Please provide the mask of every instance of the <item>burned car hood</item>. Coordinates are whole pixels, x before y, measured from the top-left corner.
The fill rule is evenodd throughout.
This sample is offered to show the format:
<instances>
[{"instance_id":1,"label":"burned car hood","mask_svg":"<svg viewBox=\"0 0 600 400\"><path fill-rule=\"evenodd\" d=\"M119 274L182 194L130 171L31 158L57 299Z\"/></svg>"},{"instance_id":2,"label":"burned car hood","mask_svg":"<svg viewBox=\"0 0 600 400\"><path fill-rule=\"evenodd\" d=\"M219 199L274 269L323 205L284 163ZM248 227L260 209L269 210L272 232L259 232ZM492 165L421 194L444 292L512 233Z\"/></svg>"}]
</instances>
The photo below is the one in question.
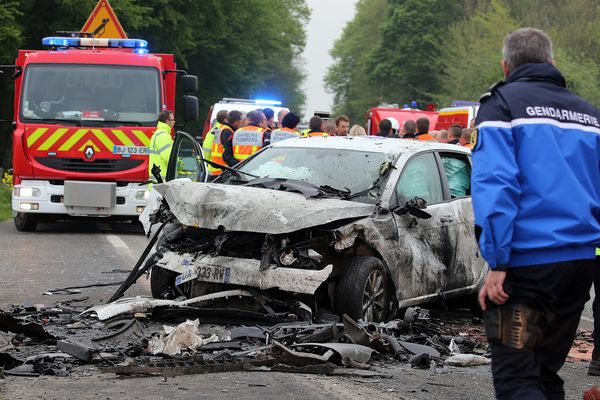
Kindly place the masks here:
<instances>
[{"instance_id":1,"label":"burned car hood","mask_svg":"<svg viewBox=\"0 0 600 400\"><path fill-rule=\"evenodd\" d=\"M215 230L222 226L228 231L234 231L279 234L291 232L336 221L364 217L372 214L376 206L370 204L327 198L306 198L303 194L260 188L209 183L199 183L178 181L153 186L166 200L175 216L182 224Z\"/></svg>"}]
</instances>

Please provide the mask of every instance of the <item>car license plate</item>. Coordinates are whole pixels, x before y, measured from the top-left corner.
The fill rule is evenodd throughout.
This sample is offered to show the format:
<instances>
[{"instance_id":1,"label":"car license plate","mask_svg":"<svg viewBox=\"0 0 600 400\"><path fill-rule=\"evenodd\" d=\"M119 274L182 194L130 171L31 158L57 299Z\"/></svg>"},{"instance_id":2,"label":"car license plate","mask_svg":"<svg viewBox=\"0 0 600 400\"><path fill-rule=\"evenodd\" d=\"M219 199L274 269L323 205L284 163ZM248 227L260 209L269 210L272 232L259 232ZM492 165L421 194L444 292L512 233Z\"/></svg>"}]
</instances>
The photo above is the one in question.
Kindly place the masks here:
<instances>
[{"instance_id":1,"label":"car license plate","mask_svg":"<svg viewBox=\"0 0 600 400\"><path fill-rule=\"evenodd\" d=\"M200 267L187 269L183 274L177 276L175 281L176 285L180 285L191 280L196 279L206 282L222 283L229 284L231 270L229 267L213 266L202 266Z\"/></svg>"},{"instance_id":2,"label":"car license plate","mask_svg":"<svg viewBox=\"0 0 600 400\"><path fill-rule=\"evenodd\" d=\"M147 155L149 154L149 150L147 146L121 146L115 145L113 148L113 154L128 155Z\"/></svg>"}]
</instances>

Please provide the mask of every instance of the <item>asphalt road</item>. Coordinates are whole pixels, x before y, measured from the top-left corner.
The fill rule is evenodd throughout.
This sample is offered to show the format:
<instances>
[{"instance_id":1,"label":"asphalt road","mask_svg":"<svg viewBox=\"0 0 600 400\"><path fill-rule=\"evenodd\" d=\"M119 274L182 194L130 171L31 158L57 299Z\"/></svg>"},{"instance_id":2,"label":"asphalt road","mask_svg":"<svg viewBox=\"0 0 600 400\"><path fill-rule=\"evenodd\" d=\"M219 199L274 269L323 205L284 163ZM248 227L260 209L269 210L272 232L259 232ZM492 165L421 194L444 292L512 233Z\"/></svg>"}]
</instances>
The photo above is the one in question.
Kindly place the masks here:
<instances>
[{"instance_id":1,"label":"asphalt road","mask_svg":"<svg viewBox=\"0 0 600 400\"><path fill-rule=\"evenodd\" d=\"M367 398L390 399L491 399L494 395L488 366L465 368L440 367L427 370L415 370L406 365L389 367L380 366L375 369L391 376L387 378L332 377L309 375L254 372L233 373L169 378L119 378L111 374L100 374L92 367L86 368L67 378L46 377L0 379L0 399L157 399L169 398L186 399L227 399L231 398L258 399L363 399ZM17 232L11 221L0 222L0 308L25 302L49 304L84 296L89 297L85 302L91 305L106 301L115 290L116 286L81 289L81 293L74 295L42 295L48 289L104 283L118 283L128 274L112 270L130 270L148 242L140 227L129 223L79 222L40 225L36 232L24 233ZM591 377L586 374L587 362L567 363L561 372L566 385L568 399L581 399L583 391L593 385L600 385L600 377ZM127 295L149 295L149 282L143 276ZM591 327L591 311L588 306L584 314L581 327Z\"/></svg>"},{"instance_id":2,"label":"asphalt road","mask_svg":"<svg viewBox=\"0 0 600 400\"><path fill-rule=\"evenodd\" d=\"M72 299L74 295L42 295L49 289L88 285L99 283L116 283L122 281L128 275L124 272L111 272L115 270L131 270L147 243L141 227L130 223L98 222L76 221L51 224L40 224L35 232L22 233L17 231L11 221L0 222L0 307L29 301L35 304L50 304L65 300ZM115 290L116 285L96 288L81 289L82 293L76 297L89 296L89 302L95 304L107 300ZM149 294L149 281L142 277L129 291L130 295Z\"/></svg>"}]
</instances>

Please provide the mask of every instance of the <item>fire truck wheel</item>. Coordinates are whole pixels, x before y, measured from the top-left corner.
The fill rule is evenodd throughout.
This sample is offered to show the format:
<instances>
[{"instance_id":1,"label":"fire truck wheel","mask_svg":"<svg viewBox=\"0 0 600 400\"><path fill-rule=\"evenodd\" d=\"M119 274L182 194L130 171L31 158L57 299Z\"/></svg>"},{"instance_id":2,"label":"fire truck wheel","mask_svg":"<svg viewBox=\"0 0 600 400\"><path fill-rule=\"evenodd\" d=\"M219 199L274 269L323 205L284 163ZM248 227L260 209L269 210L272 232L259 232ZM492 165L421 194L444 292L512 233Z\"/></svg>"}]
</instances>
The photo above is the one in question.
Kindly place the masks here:
<instances>
[{"instance_id":1,"label":"fire truck wheel","mask_svg":"<svg viewBox=\"0 0 600 400\"><path fill-rule=\"evenodd\" d=\"M174 299L178 296L175 290L175 279L177 275L175 272L154 265L152 268L150 278L151 293L153 298L162 299Z\"/></svg>"},{"instance_id":2,"label":"fire truck wheel","mask_svg":"<svg viewBox=\"0 0 600 400\"><path fill-rule=\"evenodd\" d=\"M27 213L17 213L14 219L14 223L17 230L23 232L32 231L36 228L38 221L37 216L33 214Z\"/></svg>"}]
</instances>

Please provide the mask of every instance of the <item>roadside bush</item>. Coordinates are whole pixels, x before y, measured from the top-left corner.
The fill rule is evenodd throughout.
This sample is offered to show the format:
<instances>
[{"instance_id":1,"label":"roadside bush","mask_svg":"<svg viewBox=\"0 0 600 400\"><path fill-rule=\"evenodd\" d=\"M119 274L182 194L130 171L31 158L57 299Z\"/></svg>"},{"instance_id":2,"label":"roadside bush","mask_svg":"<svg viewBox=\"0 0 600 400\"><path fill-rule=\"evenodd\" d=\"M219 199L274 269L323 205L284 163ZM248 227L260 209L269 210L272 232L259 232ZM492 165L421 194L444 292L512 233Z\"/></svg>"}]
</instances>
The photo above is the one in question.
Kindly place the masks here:
<instances>
[{"instance_id":1,"label":"roadside bush","mask_svg":"<svg viewBox=\"0 0 600 400\"><path fill-rule=\"evenodd\" d=\"M13 184L13 176L8 174L4 174L0 183L0 221L6 220L12 218L11 205L11 195Z\"/></svg>"}]
</instances>

